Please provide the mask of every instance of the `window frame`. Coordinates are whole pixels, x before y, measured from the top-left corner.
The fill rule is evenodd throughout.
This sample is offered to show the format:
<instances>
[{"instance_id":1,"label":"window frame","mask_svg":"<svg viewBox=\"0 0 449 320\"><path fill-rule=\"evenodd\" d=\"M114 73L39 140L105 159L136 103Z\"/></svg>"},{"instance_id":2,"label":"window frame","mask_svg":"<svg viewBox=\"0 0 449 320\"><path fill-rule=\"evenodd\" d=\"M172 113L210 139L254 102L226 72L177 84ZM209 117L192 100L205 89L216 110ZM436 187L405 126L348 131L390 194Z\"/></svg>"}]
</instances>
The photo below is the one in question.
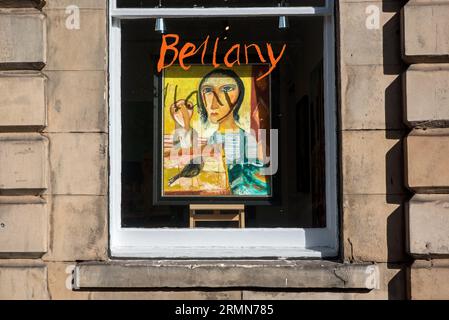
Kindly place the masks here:
<instances>
[{"instance_id":1,"label":"window frame","mask_svg":"<svg viewBox=\"0 0 449 320\"><path fill-rule=\"evenodd\" d=\"M229 8L116 8L116 0L109 0L109 167L109 210L110 252L112 257L121 258L266 258L270 257L285 258L320 258L337 256L339 247L338 228L338 205L337 170L338 166L337 141L337 115L336 100L334 0L325 0L325 7L287 7ZM326 228L267 228L227 229L206 228L202 229L138 228L122 228L121 223L121 108L121 36L120 21L126 19L159 18L214 17L281 16L323 16L323 59L325 138Z\"/></svg>"}]
</instances>

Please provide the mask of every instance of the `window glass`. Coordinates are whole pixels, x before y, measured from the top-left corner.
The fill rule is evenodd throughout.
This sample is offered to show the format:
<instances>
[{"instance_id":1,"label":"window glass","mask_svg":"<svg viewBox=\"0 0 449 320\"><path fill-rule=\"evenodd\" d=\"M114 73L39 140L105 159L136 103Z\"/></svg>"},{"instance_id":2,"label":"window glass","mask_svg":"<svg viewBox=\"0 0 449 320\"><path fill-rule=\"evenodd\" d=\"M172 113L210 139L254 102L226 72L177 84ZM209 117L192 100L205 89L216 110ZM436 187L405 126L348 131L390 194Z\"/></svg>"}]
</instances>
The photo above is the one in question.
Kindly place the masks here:
<instances>
[{"instance_id":1,"label":"window glass","mask_svg":"<svg viewBox=\"0 0 449 320\"><path fill-rule=\"evenodd\" d=\"M209 47L202 62L200 53L186 59L186 63L194 65L204 62L210 65L213 57L213 42L219 37L216 56L220 61L235 44L257 44L261 49L261 53L268 61L267 42L277 55L286 44L284 54L268 77L269 81L254 85L249 84L245 94L251 94L252 90L269 90L268 112L271 128L278 130L278 169L270 182L273 197L266 203L252 203L246 206L245 228L312 228L325 227L325 173L323 99L323 19L319 17L288 17L288 29L278 29L278 18L266 18L224 19L220 18L184 19L165 19L166 33L179 35L178 50L188 41L199 47L209 35ZM161 112L158 98L161 94L161 73L157 72L162 35L155 31L155 19L125 20L121 21L122 57L121 74L122 100L122 227L155 228L167 227L180 228L189 228L189 217L188 206L171 203L155 204L155 183L160 173L153 169L160 159L154 151L158 140L155 134L162 125L158 116ZM236 226L231 222L204 222L198 227L211 227L230 228ZM248 65L261 63L260 57L255 50L248 50ZM200 118L198 103L193 103L190 111L186 111L187 116ZM241 69L247 65L243 49L240 53ZM130 5L154 3L151 1L135 1ZM178 1L165 1L163 6L175 5ZM217 5L230 3L234 5L234 1L216 1ZM118 1L119 5L127 5L133 1ZM260 1L259 5L267 3L272 6L272 1ZM241 76L241 72L236 66L235 73ZM182 124L185 118L180 117L177 122ZM229 88L227 96L233 96ZM298 1L302 4L310 1ZM270 88L263 88L266 83Z\"/></svg>"}]
</instances>

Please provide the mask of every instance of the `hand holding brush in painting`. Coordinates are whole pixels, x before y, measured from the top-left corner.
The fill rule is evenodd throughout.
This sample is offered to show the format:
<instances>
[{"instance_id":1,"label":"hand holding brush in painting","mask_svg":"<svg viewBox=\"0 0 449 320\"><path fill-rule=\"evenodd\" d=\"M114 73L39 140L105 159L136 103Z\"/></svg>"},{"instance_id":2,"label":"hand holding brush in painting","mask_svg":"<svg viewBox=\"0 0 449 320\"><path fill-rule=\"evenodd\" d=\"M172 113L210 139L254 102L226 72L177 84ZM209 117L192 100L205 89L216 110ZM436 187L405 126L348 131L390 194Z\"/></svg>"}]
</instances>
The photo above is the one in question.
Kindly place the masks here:
<instances>
[{"instance_id":1,"label":"hand holding brush in painting","mask_svg":"<svg viewBox=\"0 0 449 320\"><path fill-rule=\"evenodd\" d=\"M164 156L169 156L173 152L178 155L181 150L184 153L191 153L190 150L192 148L194 139L197 139L198 136L196 131L191 125L191 120L193 115L194 105L189 99L195 92L191 93L187 98L183 99L177 99L177 86L175 86L174 95L174 101L169 107L170 116L174 122L175 126L175 130L172 136L172 150L167 150L164 152ZM168 85L166 89L168 89Z\"/></svg>"},{"instance_id":2,"label":"hand holding brush in painting","mask_svg":"<svg viewBox=\"0 0 449 320\"><path fill-rule=\"evenodd\" d=\"M186 148L190 148L192 144L192 134L194 130L191 126L190 122L192 118L194 106L193 103L188 100L188 98L184 99L177 100L176 97L177 89L176 85L175 90L174 102L169 108L170 114L175 123L175 133L173 137L174 147Z\"/></svg>"}]
</instances>

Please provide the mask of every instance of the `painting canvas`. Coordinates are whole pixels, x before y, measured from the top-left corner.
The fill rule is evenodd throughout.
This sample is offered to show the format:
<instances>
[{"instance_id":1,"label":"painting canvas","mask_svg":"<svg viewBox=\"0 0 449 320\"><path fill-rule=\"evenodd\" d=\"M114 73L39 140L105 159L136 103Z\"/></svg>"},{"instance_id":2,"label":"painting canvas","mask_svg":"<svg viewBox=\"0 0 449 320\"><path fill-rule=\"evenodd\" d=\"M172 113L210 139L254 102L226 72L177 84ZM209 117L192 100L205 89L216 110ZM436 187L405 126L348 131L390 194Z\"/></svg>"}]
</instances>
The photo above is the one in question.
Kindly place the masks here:
<instances>
[{"instance_id":1,"label":"painting canvas","mask_svg":"<svg viewBox=\"0 0 449 320\"><path fill-rule=\"evenodd\" d=\"M269 166L270 146L270 76L256 80L269 69L267 64L253 64L255 65L236 66L231 69L202 65L193 65L187 71L178 66L172 66L164 70L162 78L162 109L160 129L161 165L160 189L162 197L225 197L264 198L272 196L272 178L263 171Z\"/></svg>"}]
</instances>

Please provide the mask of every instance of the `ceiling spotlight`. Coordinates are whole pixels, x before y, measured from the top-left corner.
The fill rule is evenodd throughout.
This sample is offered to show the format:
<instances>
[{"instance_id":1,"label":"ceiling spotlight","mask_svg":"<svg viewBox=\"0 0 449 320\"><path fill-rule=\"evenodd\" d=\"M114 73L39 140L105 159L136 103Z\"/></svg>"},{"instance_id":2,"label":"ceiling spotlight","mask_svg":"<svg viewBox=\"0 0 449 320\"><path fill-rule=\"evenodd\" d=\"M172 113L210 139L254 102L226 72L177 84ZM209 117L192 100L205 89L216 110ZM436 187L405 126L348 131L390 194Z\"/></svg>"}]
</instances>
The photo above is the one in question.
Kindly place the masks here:
<instances>
[{"instance_id":1,"label":"ceiling spotlight","mask_svg":"<svg viewBox=\"0 0 449 320\"><path fill-rule=\"evenodd\" d=\"M280 16L279 19L279 29L285 29L289 27L289 25L288 18L285 16Z\"/></svg>"},{"instance_id":2,"label":"ceiling spotlight","mask_svg":"<svg viewBox=\"0 0 449 320\"><path fill-rule=\"evenodd\" d=\"M228 31L230 29L229 25L225 27L225 30Z\"/></svg>"},{"instance_id":3,"label":"ceiling spotlight","mask_svg":"<svg viewBox=\"0 0 449 320\"><path fill-rule=\"evenodd\" d=\"M163 18L157 18L156 20L155 27L155 31L157 32L161 32L159 33L164 34L166 31L165 23ZM163 0L159 0L159 3L158 8L162 8L162 4L161 1Z\"/></svg>"},{"instance_id":4,"label":"ceiling spotlight","mask_svg":"<svg viewBox=\"0 0 449 320\"><path fill-rule=\"evenodd\" d=\"M279 23L278 25L279 29L287 29L289 26L289 22L287 17L285 16L280 16L279 19ZM280 3L278 3L278 6L281 7L285 7L285 2L284 0Z\"/></svg>"},{"instance_id":5,"label":"ceiling spotlight","mask_svg":"<svg viewBox=\"0 0 449 320\"><path fill-rule=\"evenodd\" d=\"M165 23L163 18L157 18L156 20L155 27L155 31L157 32L161 32L159 33L164 34L166 31Z\"/></svg>"}]
</instances>

